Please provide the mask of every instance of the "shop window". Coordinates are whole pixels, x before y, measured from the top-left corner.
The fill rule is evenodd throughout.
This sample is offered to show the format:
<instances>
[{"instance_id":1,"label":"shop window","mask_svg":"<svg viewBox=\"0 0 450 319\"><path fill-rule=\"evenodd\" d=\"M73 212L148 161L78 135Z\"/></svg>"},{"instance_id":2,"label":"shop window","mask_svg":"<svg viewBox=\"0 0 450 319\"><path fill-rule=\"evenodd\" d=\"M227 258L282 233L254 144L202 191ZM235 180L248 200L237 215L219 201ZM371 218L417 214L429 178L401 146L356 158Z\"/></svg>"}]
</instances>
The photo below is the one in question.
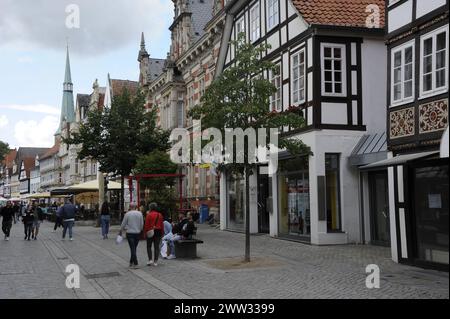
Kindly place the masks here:
<instances>
[{"instance_id":1,"label":"shop window","mask_svg":"<svg viewBox=\"0 0 450 319\"><path fill-rule=\"evenodd\" d=\"M445 264L449 265L449 170L448 165L414 168L414 197L416 237L416 258L423 261Z\"/></svg>"},{"instance_id":2,"label":"shop window","mask_svg":"<svg viewBox=\"0 0 450 319\"><path fill-rule=\"evenodd\" d=\"M227 228L232 229L237 229L241 230L244 229L245 213L246 202L245 181L244 176L240 175L236 175L228 177L228 219Z\"/></svg>"},{"instance_id":3,"label":"shop window","mask_svg":"<svg viewBox=\"0 0 450 319\"><path fill-rule=\"evenodd\" d=\"M297 158L280 163L283 171L279 179L279 208L280 212L279 221L279 231L281 236L293 236L297 237L306 236L310 236L311 229L310 218L310 200L309 177L309 169L308 158Z\"/></svg>"},{"instance_id":4,"label":"shop window","mask_svg":"<svg viewBox=\"0 0 450 319\"><path fill-rule=\"evenodd\" d=\"M326 200L327 222L327 228L328 232L342 231L341 223L340 202L340 187L339 158L339 154L325 154L326 182Z\"/></svg>"}]
</instances>

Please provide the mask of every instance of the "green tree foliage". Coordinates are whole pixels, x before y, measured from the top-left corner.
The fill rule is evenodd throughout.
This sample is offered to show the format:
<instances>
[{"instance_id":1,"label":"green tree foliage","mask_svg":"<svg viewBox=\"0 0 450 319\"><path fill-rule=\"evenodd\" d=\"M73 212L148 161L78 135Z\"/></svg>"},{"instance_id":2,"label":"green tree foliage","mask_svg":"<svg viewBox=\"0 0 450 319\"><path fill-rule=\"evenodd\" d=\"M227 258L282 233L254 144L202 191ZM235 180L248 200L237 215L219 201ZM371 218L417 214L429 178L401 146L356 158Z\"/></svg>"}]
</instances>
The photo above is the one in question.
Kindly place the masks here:
<instances>
[{"instance_id":1,"label":"green tree foliage","mask_svg":"<svg viewBox=\"0 0 450 319\"><path fill-rule=\"evenodd\" d=\"M8 144L2 141L0 141L0 163L4 160L7 154L9 153L10 149Z\"/></svg>"},{"instance_id":2,"label":"green tree foliage","mask_svg":"<svg viewBox=\"0 0 450 319\"><path fill-rule=\"evenodd\" d=\"M156 201L162 213L167 214L171 216L175 213L177 200L176 193L174 188L176 179L175 177L157 177L155 178L145 178L141 180L140 184L146 195L145 199L147 203ZM145 174L176 174L178 169L178 165L172 162L168 153L162 151L156 150L147 155L140 156L133 171L134 175Z\"/></svg>"},{"instance_id":3,"label":"green tree foliage","mask_svg":"<svg viewBox=\"0 0 450 319\"><path fill-rule=\"evenodd\" d=\"M231 42L236 48L235 64L225 70L209 87L202 98L201 103L190 110L189 115L196 119L202 119L202 129L213 127L221 130L223 139L225 135L225 128L241 128L245 131L248 128L258 129L263 128L267 129L267 139L269 139L269 128L275 128L289 127L293 129L299 129L305 127L305 121L299 108L293 107L283 112L270 111L270 97L276 93L276 87L265 77L266 71L279 72L277 66L268 60L260 59L265 51L269 49L269 45L261 45L256 47L245 41L245 36L240 34L238 40ZM247 161L248 155L248 148L244 147L244 164L231 163L218 165L218 170L225 171L229 174L246 176L246 188L247 196L245 225L246 231L246 248L245 257L246 261L250 261L249 208L249 177L258 164L252 164ZM279 142L279 148L285 148L295 155L298 154L307 155L311 153L310 148L297 139L281 138ZM269 148L269 140L265 141L258 141L258 145L265 145Z\"/></svg>"},{"instance_id":4,"label":"green tree foliage","mask_svg":"<svg viewBox=\"0 0 450 319\"><path fill-rule=\"evenodd\" d=\"M87 121L81 124L79 130L63 141L67 144L81 145L81 149L78 155L79 159L92 158L99 162L101 171L105 173L111 173L122 178L122 185L124 185L124 177L129 176L136 164L139 156L158 150L167 151L170 146L168 142L169 133L158 128L156 122L156 110L145 110L145 96L140 92L133 94L125 89L123 93L113 98L111 108L97 109L88 112ZM123 210L123 199L121 206Z\"/></svg>"}]
</instances>

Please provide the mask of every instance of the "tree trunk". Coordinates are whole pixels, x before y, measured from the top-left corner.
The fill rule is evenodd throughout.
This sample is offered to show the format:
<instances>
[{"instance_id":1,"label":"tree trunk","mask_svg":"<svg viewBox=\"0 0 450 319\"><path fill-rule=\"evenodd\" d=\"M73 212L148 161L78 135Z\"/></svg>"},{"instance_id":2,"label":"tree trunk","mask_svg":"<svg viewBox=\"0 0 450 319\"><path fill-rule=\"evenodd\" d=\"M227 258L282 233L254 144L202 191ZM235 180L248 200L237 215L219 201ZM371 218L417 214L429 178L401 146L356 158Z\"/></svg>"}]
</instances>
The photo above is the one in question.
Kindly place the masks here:
<instances>
[{"instance_id":1,"label":"tree trunk","mask_svg":"<svg viewBox=\"0 0 450 319\"><path fill-rule=\"evenodd\" d=\"M125 209L124 206L124 192L125 180L123 175L121 175L121 184L120 207L120 221L122 221L122 217L124 214Z\"/></svg>"},{"instance_id":2,"label":"tree trunk","mask_svg":"<svg viewBox=\"0 0 450 319\"><path fill-rule=\"evenodd\" d=\"M249 198L250 194L249 184L249 177L250 175L249 168L246 168L245 171L246 198L245 219L245 262L250 262L250 206L250 202Z\"/></svg>"}]
</instances>

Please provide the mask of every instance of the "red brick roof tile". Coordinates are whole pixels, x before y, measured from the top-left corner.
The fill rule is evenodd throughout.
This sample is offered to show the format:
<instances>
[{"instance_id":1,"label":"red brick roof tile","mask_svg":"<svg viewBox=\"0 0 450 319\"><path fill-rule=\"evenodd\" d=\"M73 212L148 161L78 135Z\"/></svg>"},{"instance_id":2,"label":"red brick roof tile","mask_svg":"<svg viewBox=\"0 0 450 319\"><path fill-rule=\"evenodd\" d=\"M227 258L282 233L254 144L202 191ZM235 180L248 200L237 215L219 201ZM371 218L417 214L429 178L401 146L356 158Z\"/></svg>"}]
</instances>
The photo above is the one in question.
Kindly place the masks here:
<instances>
[{"instance_id":1,"label":"red brick roof tile","mask_svg":"<svg viewBox=\"0 0 450 319\"><path fill-rule=\"evenodd\" d=\"M385 22L385 0L293 0L291 1L308 24L344 26L355 27L366 27L366 19L371 13L371 11L365 12L369 5L378 5L380 16L380 28L384 28Z\"/></svg>"}]
</instances>

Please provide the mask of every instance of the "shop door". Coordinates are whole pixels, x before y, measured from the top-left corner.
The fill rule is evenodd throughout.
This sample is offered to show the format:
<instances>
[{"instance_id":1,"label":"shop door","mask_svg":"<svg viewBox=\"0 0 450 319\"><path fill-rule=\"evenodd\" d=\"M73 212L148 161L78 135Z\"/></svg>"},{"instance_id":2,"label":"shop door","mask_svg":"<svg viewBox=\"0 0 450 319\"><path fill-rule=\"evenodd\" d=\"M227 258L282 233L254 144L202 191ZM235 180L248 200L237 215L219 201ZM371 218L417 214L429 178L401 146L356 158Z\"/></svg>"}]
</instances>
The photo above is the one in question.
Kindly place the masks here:
<instances>
[{"instance_id":1,"label":"shop door","mask_svg":"<svg viewBox=\"0 0 450 319\"><path fill-rule=\"evenodd\" d=\"M269 233L269 210L267 206L268 204L268 199L270 199L269 186L269 180L268 175L264 174L259 174L258 179L258 231L261 233Z\"/></svg>"},{"instance_id":2,"label":"shop door","mask_svg":"<svg viewBox=\"0 0 450 319\"><path fill-rule=\"evenodd\" d=\"M390 246L390 227L389 208L388 177L386 171L381 171L377 172L373 172L369 173L370 195L369 193L370 198L371 232L371 243L375 245Z\"/></svg>"}]
</instances>

